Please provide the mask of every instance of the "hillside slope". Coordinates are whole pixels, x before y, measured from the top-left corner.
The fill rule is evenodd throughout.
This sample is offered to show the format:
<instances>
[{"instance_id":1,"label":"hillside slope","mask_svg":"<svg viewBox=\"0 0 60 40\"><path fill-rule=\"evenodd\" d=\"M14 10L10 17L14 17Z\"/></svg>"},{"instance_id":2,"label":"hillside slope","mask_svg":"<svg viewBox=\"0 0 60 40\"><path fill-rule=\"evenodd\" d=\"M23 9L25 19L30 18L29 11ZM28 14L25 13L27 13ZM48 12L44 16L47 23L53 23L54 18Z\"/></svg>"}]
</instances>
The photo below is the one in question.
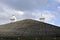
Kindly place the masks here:
<instances>
[{"instance_id":1,"label":"hillside slope","mask_svg":"<svg viewBox=\"0 0 60 40\"><path fill-rule=\"evenodd\" d=\"M18 36L31 37L43 37L41 36L48 37L53 37L60 36L59 29L60 31L60 28L56 26L45 23L38 21L30 19L25 19L27 20L18 21L16 22L3 25L0 25L0 36L3 36L1 37L6 36L4 37L9 36Z\"/></svg>"}]
</instances>

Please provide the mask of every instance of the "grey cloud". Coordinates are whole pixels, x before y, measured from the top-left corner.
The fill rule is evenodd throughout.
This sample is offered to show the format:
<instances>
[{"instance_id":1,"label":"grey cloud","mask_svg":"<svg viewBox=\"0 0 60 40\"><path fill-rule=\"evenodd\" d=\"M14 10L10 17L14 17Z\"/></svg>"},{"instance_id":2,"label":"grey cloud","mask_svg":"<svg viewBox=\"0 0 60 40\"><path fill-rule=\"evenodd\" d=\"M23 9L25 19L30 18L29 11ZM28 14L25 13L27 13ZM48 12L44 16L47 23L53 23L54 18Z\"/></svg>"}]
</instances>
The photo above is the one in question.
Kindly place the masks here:
<instances>
[{"instance_id":1,"label":"grey cloud","mask_svg":"<svg viewBox=\"0 0 60 40\"><path fill-rule=\"evenodd\" d=\"M12 15L13 13L17 18L17 20L25 19L29 18L33 18L32 13L32 12L23 11L19 11L12 8L6 5L2 4L2 6L0 3L0 22L1 20L0 24L3 23L7 23ZM20 12L23 12L25 14L20 14Z\"/></svg>"},{"instance_id":2,"label":"grey cloud","mask_svg":"<svg viewBox=\"0 0 60 40\"><path fill-rule=\"evenodd\" d=\"M9 5L18 10L20 10L27 11L25 10L29 11L32 11L38 9L43 5L47 3L47 0L3 0L1 1Z\"/></svg>"},{"instance_id":3,"label":"grey cloud","mask_svg":"<svg viewBox=\"0 0 60 40\"><path fill-rule=\"evenodd\" d=\"M0 5L0 18L2 20L2 22L4 21L4 22L7 22L11 16L12 14L15 14L16 17L17 17L18 20L20 20L20 19L30 19L31 17L33 19L37 18L36 15L32 15L32 12L34 12L36 10L38 10L42 5L46 4L46 2L47 0L0 0L0 2L2 2L3 4ZM18 13L15 13L15 11L23 11L24 13L23 15L20 15ZM7 7L6 5L10 6L10 8ZM5 4L7 4L5 5ZM13 8L11 9L11 8Z\"/></svg>"}]
</instances>

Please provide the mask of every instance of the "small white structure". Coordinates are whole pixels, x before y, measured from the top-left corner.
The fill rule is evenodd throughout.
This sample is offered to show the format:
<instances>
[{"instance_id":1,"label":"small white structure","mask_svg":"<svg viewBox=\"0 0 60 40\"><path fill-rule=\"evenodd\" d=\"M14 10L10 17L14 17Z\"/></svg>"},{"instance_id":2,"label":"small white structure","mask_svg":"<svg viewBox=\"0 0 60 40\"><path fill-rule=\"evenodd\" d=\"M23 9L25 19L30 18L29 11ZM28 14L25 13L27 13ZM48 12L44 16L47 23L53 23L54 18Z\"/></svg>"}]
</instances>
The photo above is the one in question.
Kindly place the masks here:
<instances>
[{"instance_id":1,"label":"small white structure","mask_svg":"<svg viewBox=\"0 0 60 40\"><path fill-rule=\"evenodd\" d=\"M15 16L16 15L12 15L12 17L10 19L11 22L16 22L17 20Z\"/></svg>"},{"instance_id":2,"label":"small white structure","mask_svg":"<svg viewBox=\"0 0 60 40\"><path fill-rule=\"evenodd\" d=\"M43 22L45 21L45 16L41 13L40 17L40 21Z\"/></svg>"}]
</instances>

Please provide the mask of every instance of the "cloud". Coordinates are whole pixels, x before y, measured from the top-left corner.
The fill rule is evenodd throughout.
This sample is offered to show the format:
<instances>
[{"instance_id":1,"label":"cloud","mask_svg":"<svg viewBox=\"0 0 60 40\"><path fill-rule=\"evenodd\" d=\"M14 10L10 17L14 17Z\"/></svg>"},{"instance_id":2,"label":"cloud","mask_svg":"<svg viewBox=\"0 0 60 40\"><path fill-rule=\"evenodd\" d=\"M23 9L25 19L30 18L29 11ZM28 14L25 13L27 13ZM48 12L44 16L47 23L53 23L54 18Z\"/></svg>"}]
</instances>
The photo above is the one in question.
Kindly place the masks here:
<instances>
[{"instance_id":1,"label":"cloud","mask_svg":"<svg viewBox=\"0 0 60 40\"><path fill-rule=\"evenodd\" d=\"M39 22L40 15L43 14L45 18L45 22L47 23L54 24L54 20L56 19L56 16L53 11L49 11L43 10L45 11L39 11L32 14L33 15L35 16L35 20L38 20Z\"/></svg>"},{"instance_id":2,"label":"cloud","mask_svg":"<svg viewBox=\"0 0 60 40\"><path fill-rule=\"evenodd\" d=\"M39 8L47 2L44 0L5 0L5 1L3 0L2 2L4 1L4 2L5 3L0 3L0 22L1 20L0 24L4 23L8 23L9 20L12 14L13 15L14 14L16 16L17 20L28 19L32 19L39 20L41 12L42 14L43 12L43 16L44 15L46 19L45 18L45 22L52 23L54 24L53 20L55 19L55 16L53 11L46 11L44 10L40 11ZM5 4L6 3L8 4ZM12 6L13 6L13 7L12 8ZM33 10L33 11L32 12L32 10ZM37 10L39 11L36 11Z\"/></svg>"},{"instance_id":3,"label":"cloud","mask_svg":"<svg viewBox=\"0 0 60 40\"><path fill-rule=\"evenodd\" d=\"M45 18L45 22L52 24L54 24L54 21L55 17L54 12L50 11L44 11L46 10L42 11L32 11L34 12L28 11L22 11L13 9L13 8L1 3L0 4L0 24L4 24L9 22L10 17L14 14L16 16L17 20L30 19L34 19L39 21L39 20L41 13L45 16L46 20Z\"/></svg>"},{"instance_id":4,"label":"cloud","mask_svg":"<svg viewBox=\"0 0 60 40\"><path fill-rule=\"evenodd\" d=\"M45 11L41 13L45 14L44 15L46 19L46 21L50 21L55 18L55 14L54 16L53 12L49 11Z\"/></svg>"},{"instance_id":5,"label":"cloud","mask_svg":"<svg viewBox=\"0 0 60 40\"><path fill-rule=\"evenodd\" d=\"M0 3L0 21L1 23L0 24L9 22L10 17L13 15L17 16L17 18L25 14L23 13L25 12L18 10L16 10L2 3Z\"/></svg>"},{"instance_id":6,"label":"cloud","mask_svg":"<svg viewBox=\"0 0 60 40\"><path fill-rule=\"evenodd\" d=\"M57 10L60 11L60 6L59 7L58 5Z\"/></svg>"},{"instance_id":7,"label":"cloud","mask_svg":"<svg viewBox=\"0 0 60 40\"><path fill-rule=\"evenodd\" d=\"M7 5L11 6L17 10L28 11L33 11L40 8L41 7L48 2L46 1L48 0L1 0L2 2L7 4Z\"/></svg>"},{"instance_id":8,"label":"cloud","mask_svg":"<svg viewBox=\"0 0 60 40\"><path fill-rule=\"evenodd\" d=\"M54 0L55 2L59 2L60 4L60 0Z\"/></svg>"},{"instance_id":9,"label":"cloud","mask_svg":"<svg viewBox=\"0 0 60 40\"><path fill-rule=\"evenodd\" d=\"M12 15L15 15L18 21L19 20L27 19L31 19L35 18L32 14L32 12L28 11L15 10L15 9L9 6L4 4L5 3L0 3L0 22L1 20L0 24L4 24L9 22L11 20L9 20Z\"/></svg>"}]
</instances>

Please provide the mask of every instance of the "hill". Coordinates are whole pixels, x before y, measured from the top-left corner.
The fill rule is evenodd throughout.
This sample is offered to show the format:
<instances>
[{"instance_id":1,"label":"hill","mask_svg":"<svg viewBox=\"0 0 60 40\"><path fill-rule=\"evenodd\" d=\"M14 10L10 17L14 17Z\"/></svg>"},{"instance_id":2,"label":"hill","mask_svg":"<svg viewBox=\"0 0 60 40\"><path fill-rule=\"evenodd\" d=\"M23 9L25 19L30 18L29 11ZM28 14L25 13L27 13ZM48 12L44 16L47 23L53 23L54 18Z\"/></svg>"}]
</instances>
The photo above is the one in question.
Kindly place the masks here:
<instances>
[{"instance_id":1,"label":"hill","mask_svg":"<svg viewBox=\"0 0 60 40\"><path fill-rule=\"evenodd\" d=\"M60 36L60 31L59 33L60 27L55 26L50 24L38 21L30 19L27 19L25 20L15 22L2 25L0 25L0 37L12 37L10 36L19 37L17 36L26 37L55 37L58 36L56 37Z\"/></svg>"}]
</instances>

